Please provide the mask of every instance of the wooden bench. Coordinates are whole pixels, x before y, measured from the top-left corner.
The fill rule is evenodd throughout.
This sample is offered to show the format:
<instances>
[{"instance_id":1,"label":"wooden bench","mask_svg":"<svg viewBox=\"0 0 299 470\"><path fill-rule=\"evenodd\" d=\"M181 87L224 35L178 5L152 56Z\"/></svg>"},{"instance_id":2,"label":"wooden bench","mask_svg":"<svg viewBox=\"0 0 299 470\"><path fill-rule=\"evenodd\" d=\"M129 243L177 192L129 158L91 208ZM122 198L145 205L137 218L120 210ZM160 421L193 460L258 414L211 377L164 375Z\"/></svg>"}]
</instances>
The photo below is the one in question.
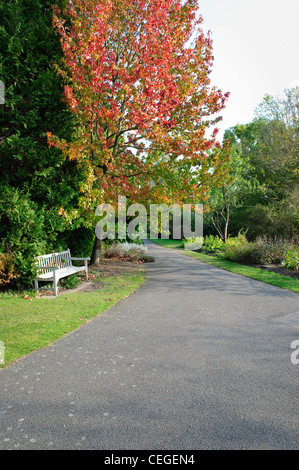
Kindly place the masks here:
<instances>
[{"instance_id":1,"label":"wooden bench","mask_svg":"<svg viewBox=\"0 0 299 470\"><path fill-rule=\"evenodd\" d=\"M57 286L59 279L63 278L76 273L83 271L85 271L85 276L86 282L88 279L88 261L91 258L77 258L71 257L70 248L66 251L48 254L42 256L38 256L35 258L37 267L37 276L35 280L35 289L38 290L40 281L46 282L53 281L54 295L57 296L58 290ZM84 266L73 266L72 261L84 261Z\"/></svg>"}]
</instances>

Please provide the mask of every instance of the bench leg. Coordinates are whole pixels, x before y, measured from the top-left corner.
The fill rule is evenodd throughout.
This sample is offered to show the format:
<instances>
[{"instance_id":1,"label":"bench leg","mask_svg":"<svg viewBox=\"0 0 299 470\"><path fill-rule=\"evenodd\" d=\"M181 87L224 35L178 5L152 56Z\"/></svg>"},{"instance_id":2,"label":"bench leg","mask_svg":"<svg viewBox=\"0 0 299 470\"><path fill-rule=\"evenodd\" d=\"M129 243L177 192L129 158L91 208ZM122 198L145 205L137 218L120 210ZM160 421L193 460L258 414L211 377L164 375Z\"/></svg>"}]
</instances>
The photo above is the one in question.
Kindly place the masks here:
<instances>
[{"instance_id":1,"label":"bench leg","mask_svg":"<svg viewBox=\"0 0 299 470\"><path fill-rule=\"evenodd\" d=\"M83 261L85 262L85 280L88 281L88 262L87 260Z\"/></svg>"},{"instance_id":2,"label":"bench leg","mask_svg":"<svg viewBox=\"0 0 299 470\"><path fill-rule=\"evenodd\" d=\"M35 290L38 291L39 289L39 287L38 280L35 280Z\"/></svg>"},{"instance_id":3,"label":"bench leg","mask_svg":"<svg viewBox=\"0 0 299 470\"><path fill-rule=\"evenodd\" d=\"M58 281L55 270L54 273L54 277L53 284L54 292L54 296L57 296L58 290L57 285Z\"/></svg>"}]
</instances>

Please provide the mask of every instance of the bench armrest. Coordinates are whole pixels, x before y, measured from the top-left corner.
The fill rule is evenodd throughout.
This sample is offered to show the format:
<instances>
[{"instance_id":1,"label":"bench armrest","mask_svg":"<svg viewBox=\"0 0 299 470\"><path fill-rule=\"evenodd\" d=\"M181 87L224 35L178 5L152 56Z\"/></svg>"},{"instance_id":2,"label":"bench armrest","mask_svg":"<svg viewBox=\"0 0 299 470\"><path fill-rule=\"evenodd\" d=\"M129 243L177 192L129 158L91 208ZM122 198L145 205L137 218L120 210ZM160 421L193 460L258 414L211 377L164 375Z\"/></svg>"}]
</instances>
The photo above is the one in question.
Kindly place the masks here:
<instances>
[{"instance_id":1,"label":"bench armrest","mask_svg":"<svg viewBox=\"0 0 299 470\"><path fill-rule=\"evenodd\" d=\"M90 260L90 257L82 258L71 257L71 260L78 260L76 261L81 260Z\"/></svg>"}]
</instances>

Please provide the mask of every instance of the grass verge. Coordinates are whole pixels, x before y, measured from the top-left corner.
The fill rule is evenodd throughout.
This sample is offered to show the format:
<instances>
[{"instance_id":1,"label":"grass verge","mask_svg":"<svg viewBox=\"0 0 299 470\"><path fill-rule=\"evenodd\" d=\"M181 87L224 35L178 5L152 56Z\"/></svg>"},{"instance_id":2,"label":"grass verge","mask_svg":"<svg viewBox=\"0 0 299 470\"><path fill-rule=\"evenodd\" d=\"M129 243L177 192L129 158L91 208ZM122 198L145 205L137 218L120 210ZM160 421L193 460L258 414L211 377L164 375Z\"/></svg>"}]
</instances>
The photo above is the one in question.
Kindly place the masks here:
<instances>
[{"instance_id":1,"label":"grass verge","mask_svg":"<svg viewBox=\"0 0 299 470\"><path fill-rule=\"evenodd\" d=\"M4 363L0 368L5 367L20 358L36 350L46 347L105 311L117 302L131 294L143 283L145 279L143 270L137 272L116 276L99 277L95 280L100 281L103 287L92 292L78 292L62 295L54 299L44 297L35 299L35 292L27 291L21 294L9 293L0 294L0 339L4 344L5 350ZM24 293L31 299L24 300Z\"/></svg>"},{"instance_id":2,"label":"grass verge","mask_svg":"<svg viewBox=\"0 0 299 470\"><path fill-rule=\"evenodd\" d=\"M285 276L254 267L243 265L227 260L207 255L200 253L187 250L183 250L183 243L179 240L161 240L149 239L151 241L167 248L172 248L181 249L182 254L199 260L222 269L241 275L252 278L256 280L299 293L299 284L298 280Z\"/></svg>"},{"instance_id":3,"label":"grass verge","mask_svg":"<svg viewBox=\"0 0 299 470\"><path fill-rule=\"evenodd\" d=\"M149 239L149 241L153 242L159 245L167 248L182 249L184 248L182 240L161 239L160 239Z\"/></svg>"}]
</instances>

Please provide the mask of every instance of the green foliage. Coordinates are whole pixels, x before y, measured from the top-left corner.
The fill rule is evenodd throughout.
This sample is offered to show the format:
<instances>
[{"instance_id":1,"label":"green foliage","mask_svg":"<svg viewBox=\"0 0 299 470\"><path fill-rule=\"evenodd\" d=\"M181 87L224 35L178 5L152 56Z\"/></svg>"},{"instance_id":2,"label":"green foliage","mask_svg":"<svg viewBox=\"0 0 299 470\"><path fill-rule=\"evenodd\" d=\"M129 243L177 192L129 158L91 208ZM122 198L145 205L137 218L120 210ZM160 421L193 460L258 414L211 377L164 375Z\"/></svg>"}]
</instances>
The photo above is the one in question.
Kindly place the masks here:
<instances>
[{"instance_id":1,"label":"green foliage","mask_svg":"<svg viewBox=\"0 0 299 470\"><path fill-rule=\"evenodd\" d=\"M95 234L93 229L82 227L75 228L72 226L59 235L59 239L57 240L56 245L58 249L57 251L62 251L69 248L71 252L73 257L90 257L91 252L93 247L94 238Z\"/></svg>"},{"instance_id":2,"label":"green foliage","mask_svg":"<svg viewBox=\"0 0 299 470\"><path fill-rule=\"evenodd\" d=\"M237 208L243 205L243 198L259 191L259 187L257 179L252 176L252 168L248 157L241 154L240 148L231 143L230 150L230 158L226 165L226 171L227 171L225 183L220 187L212 187L210 191L207 203L209 210L204 215L204 222L212 225L223 241L226 241L228 234L228 229L232 211Z\"/></svg>"},{"instance_id":3,"label":"green foliage","mask_svg":"<svg viewBox=\"0 0 299 470\"><path fill-rule=\"evenodd\" d=\"M256 262L262 264L274 264L281 263L285 257L289 249L293 248L293 242L282 238L274 237L276 238L271 238L264 236L262 237L258 237L253 243L255 248L256 256Z\"/></svg>"},{"instance_id":4,"label":"green foliage","mask_svg":"<svg viewBox=\"0 0 299 470\"><path fill-rule=\"evenodd\" d=\"M46 132L52 131L61 136L71 138L73 127L73 121L63 101L63 84L54 69L54 62L59 61L62 53L58 38L52 27L52 0L8 0L0 3L0 78L5 86L5 104L0 106L0 133L1 145L0 178L1 191L0 200L0 252L12 254L16 267L20 274L17 283L28 285L34 275L34 256L58 249L65 243L65 238L60 238L62 233L70 228L67 220L58 213L63 202L64 207L75 207L78 201L80 172L76 164L65 160L61 152L48 146ZM66 0L59 0L54 3L62 7Z\"/></svg>"},{"instance_id":5,"label":"green foliage","mask_svg":"<svg viewBox=\"0 0 299 470\"><path fill-rule=\"evenodd\" d=\"M42 214L39 214L37 204L31 200L29 196L16 188L5 187L2 192L0 198L0 214L1 218L0 235L1 242L0 251L4 253L10 253L13 257L15 266L19 273L18 283L23 283L28 285L35 273L34 256L41 253L46 250L47 245L44 227L44 218Z\"/></svg>"},{"instance_id":6,"label":"green foliage","mask_svg":"<svg viewBox=\"0 0 299 470\"><path fill-rule=\"evenodd\" d=\"M62 84L55 74L53 64L61 55L59 42L53 31L52 24L51 2L44 0L10 0L0 4L0 14L2 26L0 33L1 66L0 76L5 86L5 104L1 106L0 122L2 143L1 148L1 168L3 172L0 177L13 186L34 189L34 198L45 199L48 187L53 183L53 179L59 180L56 170L64 162L59 151L48 148L46 136L47 131L54 129L63 135L70 132L71 126L70 116L62 101Z\"/></svg>"},{"instance_id":7,"label":"green foliage","mask_svg":"<svg viewBox=\"0 0 299 470\"><path fill-rule=\"evenodd\" d=\"M296 271L299 270L299 248L294 247L292 250L288 250L287 253L286 253L283 261L282 264L285 268Z\"/></svg>"},{"instance_id":8,"label":"green foliage","mask_svg":"<svg viewBox=\"0 0 299 470\"><path fill-rule=\"evenodd\" d=\"M141 238L131 239L128 233L126 233L126 238L124 239L116 239L117 243L122 243L120 244L126 243L130 243L136 245L142 245L144 244L142 239ZM117 230L117 223L116 225L116 232ZM128 220L127 223L128 225Z\"/></svg>"},{"instance_id":9,"label":"green foliage","mask_svg":"<svg viewBox=\"0 0 299 470\"><path fill-rule=\"evenodd\" d=\"M240 174L238 167L232 167L233 183L231 187L232 194L226 196L226 202L230 201L229 233L234 236L242 229L246 230L248 238L252 240L263 234L273 238L279 236L289 239L299 232L299 170L298 166L299 144L299 101L299 87L285 91L285 97L277 98L267 95L256 111L256 118L248 124L239 124L225 132L225 138L229 138L231 142L231 151L233 155L237 154L244 164L244 170L241 178L250 186L242 185L243 191L240 192L239 178Z\"/></svg>"},{"instance_id":10,"label":"green foliage","mask_svg":"<svg viewBox=\"0 0 299 470\"><path fill-rule=\"evenodd\" d=\"M69 276L60 280L59 283L60 284L62 288L71 289L73 289L79 284L80 280L77 275L78 274L73 274Z\"/></svg>"},{"instance_id":11,"label":"green foliage","mask_svg":"<svg viewBox=\"0 0 299 470\"><path fill-rule=\"evenodd\" d=\"M223 257L229 260L240 263L259 265L281 264L289 269L297 270L297 261L299 261L299 249L296 240L288 240L281 238L270 238L265 236L259 237L252 242L248 241L244 234L240 234L236 237L230 237L225 244L225 249L223 253Z\"/></svg>"},{"instance_id":12,"label":"green foliage","mask_svg":"<svg viewBox=\"0 0 299 470\"><path fill-rule=\"evenodd\" d=\"M200 248L202 246L203 242L203 237L197 237L193 236L195 237L184 239L182 241L183 247L186 249L192 250L195 249L195 250Z\"/></svg>"},{"instance_id":13,"label":"green foliage","mask_svg":"<svg viewBox=\"0 0 299 470\"><path fill-rule=\"evenodd\" d=\"M208 235L210 236L205 236L203 241L202 248L202 252L213 253L218 253L223 251L225 247L225 243L224 242L218 235L214 236L212 235Z\"/></svg>"},{"instance_id":14,"label":"green foliage","mask_svg":"<svg viewBox=\"0 0 299 470\"><path fill-rule=\"evenodd\" d=\"M253 244L247 240L245 235L240 233L237 237L229 237L225 244L225 248L223 253L223 257L232 261L243 263L254 263L254 251Z\"/></svg>"}]
</instances>

